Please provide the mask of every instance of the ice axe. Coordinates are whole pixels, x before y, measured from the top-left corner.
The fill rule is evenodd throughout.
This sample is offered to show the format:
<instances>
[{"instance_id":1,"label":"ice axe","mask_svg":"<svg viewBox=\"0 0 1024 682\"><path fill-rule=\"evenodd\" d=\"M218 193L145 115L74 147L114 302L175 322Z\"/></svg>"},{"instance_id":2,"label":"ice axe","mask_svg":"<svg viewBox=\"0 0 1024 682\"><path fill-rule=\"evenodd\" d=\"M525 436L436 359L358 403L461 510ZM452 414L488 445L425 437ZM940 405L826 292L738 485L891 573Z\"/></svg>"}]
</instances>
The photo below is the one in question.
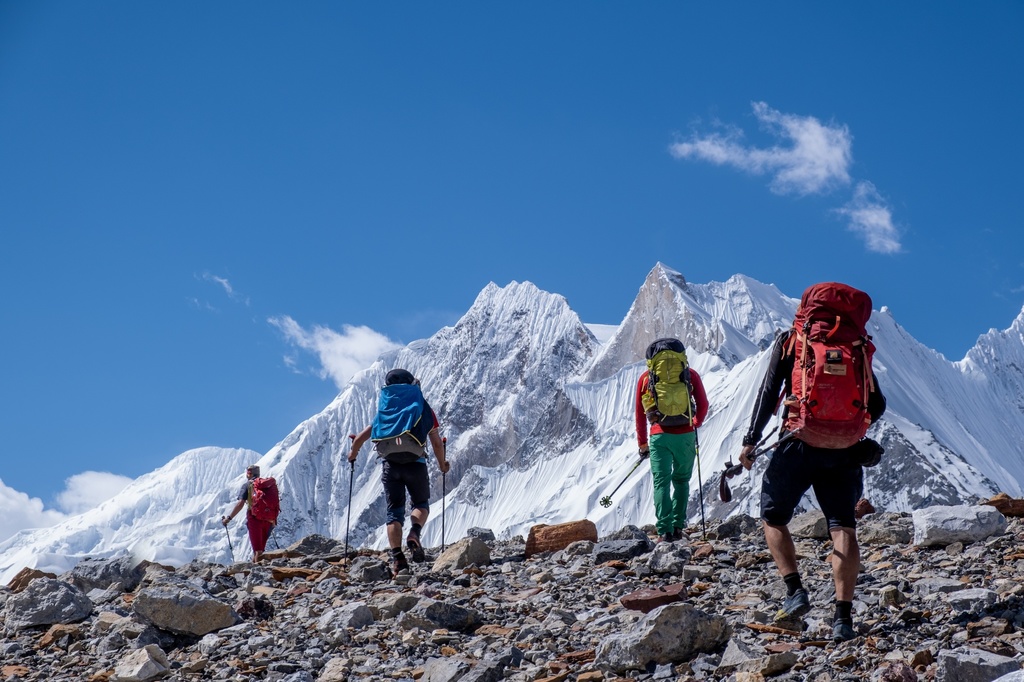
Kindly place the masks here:
<instances>
[{"instance_id":1,"label":"ice axe","mask_svg":"<svg viewBox=\"0 0 1024 682\"><path fill-rule=\"evenodd\" d=\"M742 463L733 465L731 460L726 463L725 468L721 475L719 489L721 502L729 503L732 499L732 494L728 484L727 479L734 477L743 471L744 467ZM787 441L793 439L799 432L799 428L797 430L787 433L771 444L760 447L748 455L748 459L752 462L758 457L777 447Z\"/></svg>"},{"instance_id":2,"label":"ice axe","mask_svg":"<svg viewBox=\"0 0 1024 682\"><path fill-rule=\"evenodd\" d=\"M610 507L612 504L612 497L647 457L641 452L638 460L626 476L612 492L599 500L599 504L604 507Z\"/></svg>"}]
</instances>

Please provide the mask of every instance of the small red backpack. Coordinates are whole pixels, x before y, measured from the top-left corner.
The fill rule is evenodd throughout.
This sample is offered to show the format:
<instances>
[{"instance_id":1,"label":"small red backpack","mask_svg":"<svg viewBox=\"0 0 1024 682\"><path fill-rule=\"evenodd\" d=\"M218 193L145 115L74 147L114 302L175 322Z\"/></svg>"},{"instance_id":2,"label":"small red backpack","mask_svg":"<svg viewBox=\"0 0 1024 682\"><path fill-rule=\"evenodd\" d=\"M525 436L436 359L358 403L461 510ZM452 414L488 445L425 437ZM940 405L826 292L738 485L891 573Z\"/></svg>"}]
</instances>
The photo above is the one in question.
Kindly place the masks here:
<instances>
[{"instance_id":1,"label":"small red backpack","mask_svg":"<svg viewBox=\"0 0 1024 682\"><path fill-rule=\"evenodd\" d=\"M863 438L870 424L870 416L867 409L869 396L874 389L871 365L875 348L865 328L872 311L872 301L868 294L845 284L830 282L812 285L803 293L786 351L795 358L791 379L791 393L786 399L786 430L800 432L797 437L811 446L832 449L847 448Z\"/></svg>"},{"instance_id":2,"label":"small red backpack","mask_svg":"<svg viewBox=\"0 0 1024 682\"><path fill-rule=\"evenodd\" d=\"M276 480L270 476L265 478L256 478L252 480L252 493L250 499L250 513L257 519L265 521L276 522L280 509L279 495Z\"/></svg>"}]
</instances>

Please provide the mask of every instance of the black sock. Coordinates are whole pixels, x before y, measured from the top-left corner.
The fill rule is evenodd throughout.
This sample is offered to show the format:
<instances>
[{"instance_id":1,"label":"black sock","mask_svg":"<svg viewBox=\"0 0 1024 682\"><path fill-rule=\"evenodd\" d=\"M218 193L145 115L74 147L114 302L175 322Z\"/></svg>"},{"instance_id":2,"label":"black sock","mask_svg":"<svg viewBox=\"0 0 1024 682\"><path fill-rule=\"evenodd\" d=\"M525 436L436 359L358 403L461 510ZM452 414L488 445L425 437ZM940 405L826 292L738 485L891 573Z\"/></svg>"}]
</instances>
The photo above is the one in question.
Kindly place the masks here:
<instances>
[{"instance_id":1,"label":"black sock","mask_svg":"<svg viewBox=\"0 0 1024 682\"><path fill-rule=\"evenodd\" d=\"M848 624L852 624L852 602L836 600L835 603L835 609L834 622L843 622Z\"/></svg>"},{"instance_id":2,"label":"black sock","mask_svg":"<svg viewBox=\"0 0 1024 682\"><path fill-rule=\"evenodd\" d=\"M393 557L396 558L403 555L403 552L401 547L397 547L395 548L391 548L390 550Z\"/></svg>"},{"instance_id":3,"label":"black sock","mask_svg":"<svg viewBox=\"0 0 1024 682\"><path fill-rule=\"evenodd\" d=\"M413 522L411 525L411 532L417 536L417 537L421 534L422 526L421 524Z\"/></svg>"},{"instance_id":4,"label":"black sock","mask_svg":"<svg viewBox=\"0 0 1024 682\"><path fill-rule=\"evenodd\" d=\"M798 590L802 588L801 580L798 572L793 572L782 577L787 588L787 596L791 596Z\"/></svg>"}]
</instances>

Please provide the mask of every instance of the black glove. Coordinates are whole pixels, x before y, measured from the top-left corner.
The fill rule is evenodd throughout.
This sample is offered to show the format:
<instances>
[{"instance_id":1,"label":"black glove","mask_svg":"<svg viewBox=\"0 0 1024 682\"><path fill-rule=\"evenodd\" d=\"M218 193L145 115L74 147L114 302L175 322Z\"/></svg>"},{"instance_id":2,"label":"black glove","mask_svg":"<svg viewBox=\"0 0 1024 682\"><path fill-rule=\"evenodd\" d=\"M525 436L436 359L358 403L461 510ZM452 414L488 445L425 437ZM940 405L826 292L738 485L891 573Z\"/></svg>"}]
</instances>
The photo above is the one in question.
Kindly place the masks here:
<instances>
[{"instance_id":1,"label":"black glove","mask_svg":"<svg viewBox=\"0 0 1024 682\"><path fill-rule=\"evenodd\" d=\"M877 442L869 438L865 438L860 441L851 447L850 451L853 462L862 466L870 468L876 466L880 463L884 450Z\"/></svg>"},{"instance_id":2,"label":"black glove","mask_svg":"<svg viewBox=\"0 0 1024 682\"><path fill-rule=\"evenodd\" d=\"M649 458L650 454L649 448L645 450L640 448L639 452L639 456L641 460Z\"/></svg>"}]
</instances>

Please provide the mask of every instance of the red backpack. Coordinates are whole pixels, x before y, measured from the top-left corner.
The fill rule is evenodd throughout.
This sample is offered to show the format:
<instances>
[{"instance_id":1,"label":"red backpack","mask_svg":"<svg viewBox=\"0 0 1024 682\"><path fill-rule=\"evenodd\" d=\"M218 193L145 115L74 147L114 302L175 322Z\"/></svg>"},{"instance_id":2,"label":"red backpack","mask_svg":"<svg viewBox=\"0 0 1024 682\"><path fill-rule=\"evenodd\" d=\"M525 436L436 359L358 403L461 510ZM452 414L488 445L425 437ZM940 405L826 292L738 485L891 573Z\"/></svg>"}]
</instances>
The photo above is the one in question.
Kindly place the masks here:
<instances>
[{"instance_id":1,"label":"red backpack","mask_svg":"<svg viewBox=\"0 0 1024 682\"><path fill-rule=\"evenodd\" d=\"M276 522L280 509L278 488L275 479L271 477L265 478L256 478L251 481L252 493L250 499L250 512L254 518L265 521Z\"/></svg>"},{"instance_id":2,"label":"red backpack","mask_svg":"<svg viewBox=\"0 0 1024 682\"><path fill-rule=\"evenodd\" d=\"M803 293L786 351L795 358L791 379L791 393L786 399L786 430L799 432L798 438L811 446L832 449L847 448L863 438L870 424L870 416L867 410L869 395L874 389L871 363L875 349L865 327L873 309L869 294L844 284L831 282L812 285Z\"/></svg>"}]
</instances>

